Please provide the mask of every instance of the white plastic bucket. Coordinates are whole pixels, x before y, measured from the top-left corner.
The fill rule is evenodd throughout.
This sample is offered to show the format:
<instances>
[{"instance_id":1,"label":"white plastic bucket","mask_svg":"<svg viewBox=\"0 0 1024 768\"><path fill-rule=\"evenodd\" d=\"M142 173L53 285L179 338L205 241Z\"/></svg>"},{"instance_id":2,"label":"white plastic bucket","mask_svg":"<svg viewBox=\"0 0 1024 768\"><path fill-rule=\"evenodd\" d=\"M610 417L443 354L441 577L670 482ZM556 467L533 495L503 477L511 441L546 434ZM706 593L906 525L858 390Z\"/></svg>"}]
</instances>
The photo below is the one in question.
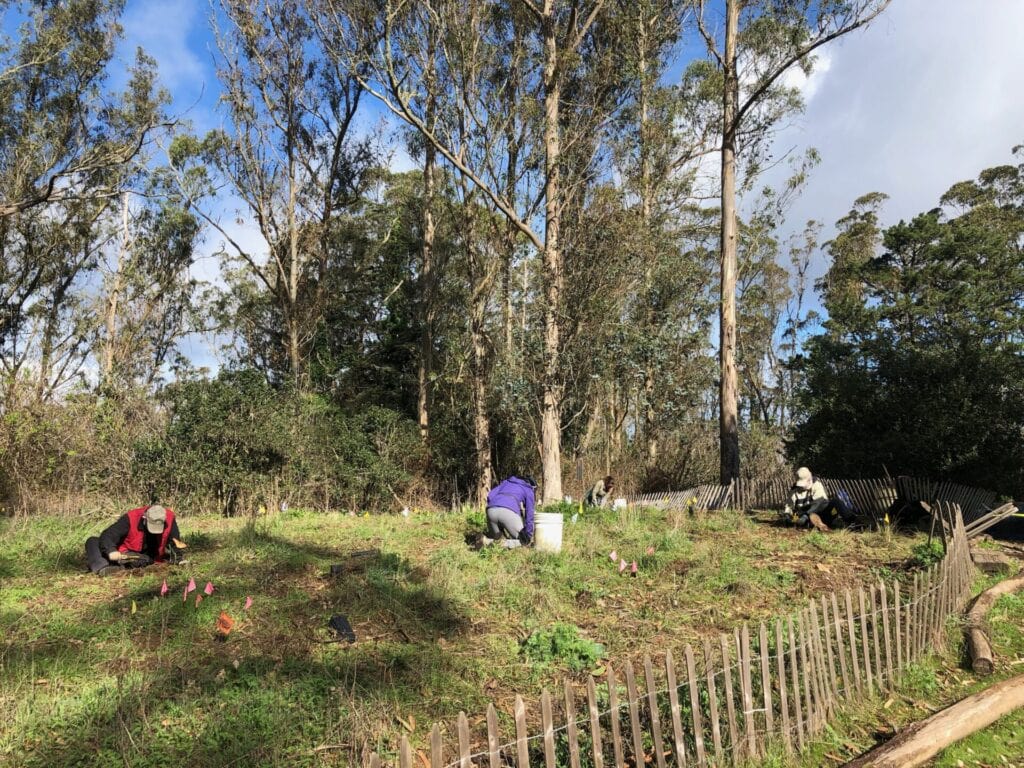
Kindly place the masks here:
<instances>
[{"instance_id":1,"label":"white plastic bucket","mask_svg":"<svg viewBox=\"0 0 1024 768\"><path fill-rule=\"evenodd\" d=\"M546 513L538 512L535 516L535 546L538 551L557 553L561 551L563 528L563 515L559 513Z\"/></svg>"}]
</instances>

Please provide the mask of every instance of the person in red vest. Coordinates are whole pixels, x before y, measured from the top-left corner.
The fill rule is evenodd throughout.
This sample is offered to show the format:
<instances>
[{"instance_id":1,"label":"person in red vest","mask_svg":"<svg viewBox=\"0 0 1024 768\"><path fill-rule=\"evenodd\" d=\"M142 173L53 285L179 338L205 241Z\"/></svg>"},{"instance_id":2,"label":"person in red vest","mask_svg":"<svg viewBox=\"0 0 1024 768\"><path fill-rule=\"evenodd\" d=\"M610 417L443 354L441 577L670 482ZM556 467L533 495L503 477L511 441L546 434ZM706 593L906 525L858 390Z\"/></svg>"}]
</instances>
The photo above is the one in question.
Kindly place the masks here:
<instances>
[{"instance_id":1,"label":"person in red vest","mask_svg":"<svg viewBox=\"0 0 1024 768\"><path fill-rule=\"evenodd\" d=\"M142 567L170 560L177 561L179 548L183 547L174 512L158 504L130 510L102 532L99 537L90 537L85 544L87 560L91 571L99 575L108 575L126 568Z\"/></svg>"}]
</instances>

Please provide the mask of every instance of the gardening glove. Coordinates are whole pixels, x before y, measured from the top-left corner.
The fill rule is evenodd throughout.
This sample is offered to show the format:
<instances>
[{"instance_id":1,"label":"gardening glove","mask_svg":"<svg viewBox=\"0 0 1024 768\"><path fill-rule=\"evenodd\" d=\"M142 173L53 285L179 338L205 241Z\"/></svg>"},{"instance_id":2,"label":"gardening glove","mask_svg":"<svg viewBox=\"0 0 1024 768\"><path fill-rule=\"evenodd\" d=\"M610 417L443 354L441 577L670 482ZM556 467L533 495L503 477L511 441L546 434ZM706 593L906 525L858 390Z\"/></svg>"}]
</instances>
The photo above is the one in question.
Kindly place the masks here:
<instances>
[{"instance_id":1,"label":"gardening glove","mask_svg":"<svg viewBox=\"0 0 1024 768\"><path fill-rule=\"evenodd\" d=\"M518 537L520 541L523 546L529 546L532 541L532 536L524 527L519 533Z\"/></svg>"},{"instance_id":2,"label":"gardening glove","mask_svg":"<svg viewBox=\"0 0 1024 768\"><path fill-rule=\"evenodd\" d=\"M151 565L153 561L151 557L144 553L139 553L130 552L123 554L121 561L124 566L131 568L145 567Z\"/></svg>"},{"instance_id":3,"label":"gardening glove","mask_svg":"<svg viewBox=\"0 0 1024 768\"><path fill-rule=\"evenodd\" d=\"M114 550L107 554L107 558L110 562L115 563L120 561L122 557L122 553L118 550Z\"/></svg>"}]
</instances>

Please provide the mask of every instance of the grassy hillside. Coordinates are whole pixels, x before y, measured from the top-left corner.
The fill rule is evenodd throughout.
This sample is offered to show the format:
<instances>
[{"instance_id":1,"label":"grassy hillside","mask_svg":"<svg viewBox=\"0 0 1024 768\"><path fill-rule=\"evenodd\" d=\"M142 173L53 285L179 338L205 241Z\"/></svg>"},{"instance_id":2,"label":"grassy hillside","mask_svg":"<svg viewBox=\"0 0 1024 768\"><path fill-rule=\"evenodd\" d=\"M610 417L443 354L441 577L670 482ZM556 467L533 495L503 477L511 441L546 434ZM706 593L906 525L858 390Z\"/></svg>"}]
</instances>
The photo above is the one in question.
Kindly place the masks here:
<instances>
[{"instance_id":1,"label":"grassy hillside","mask_svg":"<svg viewBox=\"0 0 1024 768\"><path fill-rule=\"evenodd\" d=\"M827 535L777 527L772 517L726 512L700 517L661 511L631 510L590 514L566 527L564 552L557 556L523 550L471 550L464 538L483 526L480 513L358 517L317 515L294 511L258 520L183 517L191 564L102 577L84 573L83 542L116 517L0 519L0 722L0 762L14 766L350 765L366 744L390 745L403 730L422 744L432 721L453 722L458 710L481 715L490 699L507 713L516 692L535 699L545 684L601 667L605 659L635 658L784 611L807 597L907 568L924 537L840 532ZM341 641L326 625L333 614L347 615L358 638L353 646ZM226 640L217 639L214 622L223 609L237 622ZM612 552L638 565L638 575L621 574L608 556ZM331 578L329 567L348 562L350 572ZM208 581L215 592L195 603ZM190 578L199 588L182 600ZM352 560L352 552L376 552ZM158 596L165 579L170 594Z\"/></svg>"}]
</instances>

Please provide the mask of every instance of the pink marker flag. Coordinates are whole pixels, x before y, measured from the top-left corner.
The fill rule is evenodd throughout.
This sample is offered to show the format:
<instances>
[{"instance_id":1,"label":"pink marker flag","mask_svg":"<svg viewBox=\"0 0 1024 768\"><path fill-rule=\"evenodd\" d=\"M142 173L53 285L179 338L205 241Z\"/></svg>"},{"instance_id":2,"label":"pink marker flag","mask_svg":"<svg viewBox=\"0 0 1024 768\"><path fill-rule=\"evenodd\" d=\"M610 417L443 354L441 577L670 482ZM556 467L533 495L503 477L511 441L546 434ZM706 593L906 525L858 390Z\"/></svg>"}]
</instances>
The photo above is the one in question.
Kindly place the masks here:
<instances>
[{"instance_id":1,"label":"pink marker flag","mask_svg":"<svg viewBox=\"0 0 1024 768\"><path fill-rule=\"evenodd\" d=\"M204 588L204 594L208 596L212 595L214 591L214 587L211 582L208 581Z\"/></svg>"},{"instance_id":2,"label":"pink marker flag","mask_svg":"<svg viewBox=\"0 0 1024 768\"><path fill-rule=\"evenodd\" d=\"M613 550L610 554L610 559L613 563L617 561L618 559L617 551Z\"/></svg>"},{"instance_id":3,"label":"pink marker flag","mask_svg":"<svg viewBox=\"0 0 1024 768\"><path fill-rule=\"evenodd\" d=\"M647 556L648 555L652 555L656 552L654 546L649 546L646 551Z\"/></svg>"},{"instance_id":4,"label":"pink marker flag","mask_svg":"<svg viewBox=\"0 0 1024 768\"><path fill-rule=\"evenodd\" d=\"M627 565L626 560L622 559L619 564L619 572L621 573L626 569Z\"/></svg>"},{"instance_id":5,"label":"pink marker flag","mask_svg":"<svg viewBox=\"0 0 1024 768\"><path fill-rule=\"evenodd\" d=\"M251 606L254 600L250 597L252 596L247 596L246 599L244 606L244 610L248 610Z\"/></svg>"},{"instance_id":6,"label":"pink marker flag","mask_svg":"<svg viewBox=\"0 0 1024 768\"><path fill-rule=\"evenodd\" d=\"M169 588L166 580L164 580L160 589L160 596L162 597L166 596L169 591Z\"/></svg>"},{"instance_id":7,"label":"pink marker flag","mask_svg":"<svg viewBox=\"0 0 1024 768\"><path fill-rule=\"evenodd\" d=\"M638 571L637 562L633 561L631 565L631 574L636 575Z\"/></svg>"}]
</instances>

